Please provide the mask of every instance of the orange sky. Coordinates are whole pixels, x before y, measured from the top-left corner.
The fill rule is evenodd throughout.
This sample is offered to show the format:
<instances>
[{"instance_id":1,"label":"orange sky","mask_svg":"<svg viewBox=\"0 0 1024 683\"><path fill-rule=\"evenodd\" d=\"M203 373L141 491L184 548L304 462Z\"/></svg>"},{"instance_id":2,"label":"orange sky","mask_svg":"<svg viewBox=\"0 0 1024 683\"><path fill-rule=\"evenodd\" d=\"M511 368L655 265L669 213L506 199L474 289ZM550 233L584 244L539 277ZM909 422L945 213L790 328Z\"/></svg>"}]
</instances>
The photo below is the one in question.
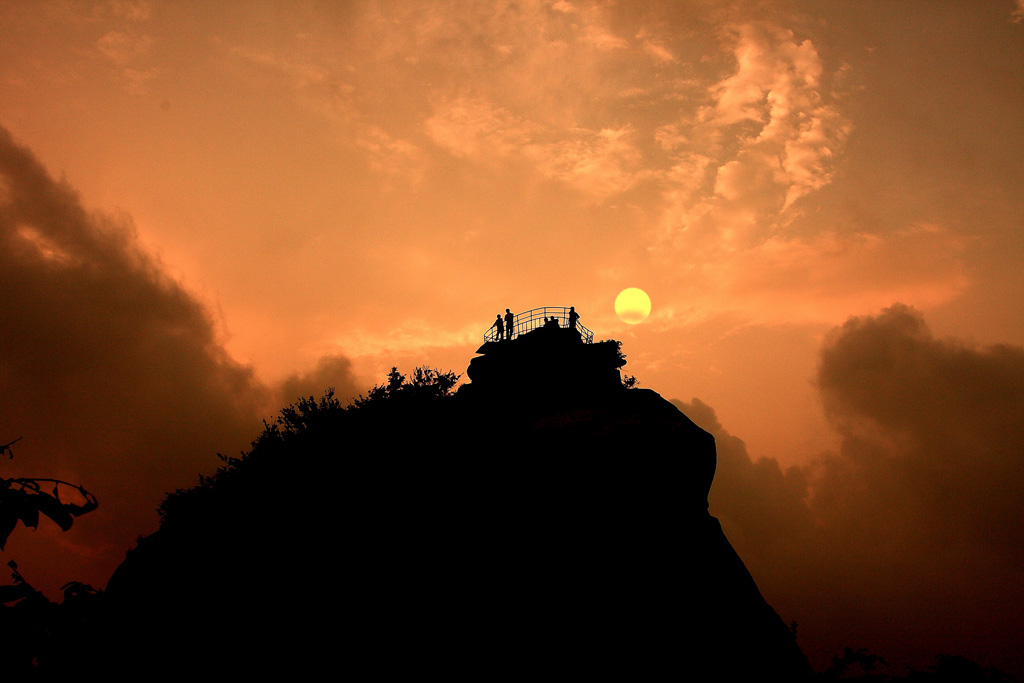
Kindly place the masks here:
<instances>
[{"instance_id":1,"label":"orange sky","mask_svg":"<svg viewBox=\"0 0 1024 683\"><path fill-rule=\"evenodd\" d=\"M1017 353L1024 339L1024 4L1016 2L462 2L0 2L0 122L3 151L0 300L4 300L1 443L22 435L6 475L58 474L95 490L103 507L68 533L16 531L6 553L34 571L45 589L75 578L101 584L135 536L153 529L159 495L216 468L215 452L237 452L281 403L332 384L348 396L382 380L386 368L425 364L462 372L498 311L574 305L597 337L622 339L630 372L646 387L712 411L705 419L744 441L749 459L809 472L857 451L851 424L873 423L878 445L897 443L927 422L892 425L857 400L856 372L829 371L827 351L871 363L872 324L908 340L905 368L933 361L936 372L910 374L920 397L942 392L969 413L978 396L949 396L970 383L930 384L943 368L996 366L1002 409L1019 422ZM818 608L804 615L784 557L733 539L771 602L804 625L814 645L856 644ZM629 327L614 317L613 300L624 287L642 287L654 302L649 320ZM977 636L973 650L1007 666L1012 657ZM745 532L726 506L719 511L732 538ZM715 485L729 490L728 466ZM815 524L829 524L820 505Z\"/></svg>"}]
</instances>

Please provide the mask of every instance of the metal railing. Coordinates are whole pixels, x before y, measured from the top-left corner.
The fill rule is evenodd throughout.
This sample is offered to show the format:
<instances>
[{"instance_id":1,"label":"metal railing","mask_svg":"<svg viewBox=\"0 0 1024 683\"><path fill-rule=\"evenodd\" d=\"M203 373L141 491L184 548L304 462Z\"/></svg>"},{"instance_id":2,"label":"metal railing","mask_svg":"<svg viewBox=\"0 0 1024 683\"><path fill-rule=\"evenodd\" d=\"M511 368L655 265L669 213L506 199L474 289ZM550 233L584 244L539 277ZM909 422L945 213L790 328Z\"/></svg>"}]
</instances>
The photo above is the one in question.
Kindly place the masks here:
<instances>
[{"instance_id":1,"label":"metal railing","mask_svg":"<svg viewBox=\"0 0 1024 683\"><path fill-rule=\"evenodd\" d=\"M569 323L569 307L543 307L529 310L515 315L513 326L514 334L513 338L544 327L546 319L554 318L558 323L559 328L567 330ZM576 320L576 329L580 334L583 341L588 344L593 343L593 332L581 324ZM496 327L493 325L484 333L484 342L500 341Z\"/></svg>"}]
</instances>

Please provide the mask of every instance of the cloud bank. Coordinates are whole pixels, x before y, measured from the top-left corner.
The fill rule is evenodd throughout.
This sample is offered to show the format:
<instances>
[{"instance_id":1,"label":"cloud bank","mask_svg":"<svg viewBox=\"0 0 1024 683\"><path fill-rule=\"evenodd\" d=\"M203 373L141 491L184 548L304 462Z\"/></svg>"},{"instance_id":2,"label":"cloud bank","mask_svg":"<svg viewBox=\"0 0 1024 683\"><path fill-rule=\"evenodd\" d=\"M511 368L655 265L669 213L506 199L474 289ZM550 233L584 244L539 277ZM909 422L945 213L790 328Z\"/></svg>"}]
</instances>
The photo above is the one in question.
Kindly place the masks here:
<instances>
[{"instance_id":1,"label":"cloud bank","mask_svg":"<svg viewBox=\"0 0 1024 683\"><path fill-rule=\"evenodd\" d=\"M221 348L211 317L194 297L163 273L159 262L139 249L131 222L88 213L70 187L54 181L27 150L17 145L6 130L0 129L0 295L4 312L0 343L0 429L11 438L23 436L14 460L3 463L5 476L52 476L82 484L100 499L100 508L64 536L44 525L36 533L17 529L5 555L17 558L27 579L43 585L75 579L102 582L136 536L153 525L156 505L164 492L193 482L198 472L212 469L217 451L234 453L256 434L266 392L248 369L232 361ZM35 553L50 553L48 561Z\"/></svg>"},{"instance_id":2,"label":"cloud bank","mask_svg":"<svg viewBox=\"0 0 1024 683\"><path fill-rule=\"evenodd\" d=\"M919 314L905 306L894 306L875 317L853 318L833 334L824 348L818 379L827 412L843 439L842 453L824 461L815 506L829 524L847 519L848 533L864 536L867 524L848 520L889 520L885 526L898 538L911 537L947 555L964 551L976 556L987 556L1013 567L1024 554L1024 531L1018 522L1024 518L1024 501L1018 493L1024 480L1024 349L1004 344L977 350L955 340L944 340L933 337ZM851 515L851 480L870 496L857 499L857 509L871 514Z\"/></svg>"},{"instance_id":3,"label":"cloud bank","mask_svg":"<svg viewBox=\"0 0 1024 683\"><path fill-rule=\"evenodd\" d=\"M1024 629L1024 573L1019 562L1024 553L1024 504L1019 494L1024 484L1024 348L1004 345L978 348L932 335L918 311L898 304L875 316L854 317L832 332L823 345L817 383L829 420L842 438L839 452L821 454L811 465L782 470L774 459L751 459L744 443L723 429L712 409L698 400L676 405L716 436L720 461L709 503L772 602L788 618L815 625L801 635L810 652L835 652L845 645L866 646L896 661L921 663L937 653L962 653L1010 670L1020 670L1021 660L1010 658L1012 635ZM894 647L893 633L914 634ZM841 642L858 633L862 642Z\"/></svg>"}]
</instances>

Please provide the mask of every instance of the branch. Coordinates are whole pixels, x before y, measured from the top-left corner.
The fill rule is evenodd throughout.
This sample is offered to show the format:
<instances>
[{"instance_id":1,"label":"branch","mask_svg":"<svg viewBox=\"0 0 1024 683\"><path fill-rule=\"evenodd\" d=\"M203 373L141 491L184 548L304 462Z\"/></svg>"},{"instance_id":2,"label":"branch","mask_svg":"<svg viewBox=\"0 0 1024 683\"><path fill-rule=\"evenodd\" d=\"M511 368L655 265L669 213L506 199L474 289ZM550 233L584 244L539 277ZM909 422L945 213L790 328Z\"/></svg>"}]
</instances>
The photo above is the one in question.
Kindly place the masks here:
<instances>
[{"instance_id":1,"label":"branch","mask_svg":"<svg viewBox=\"0 0 1024 683\"><path fill-rule=\"evenodd\" d=\"M9 454L9 459L13 459L13 450L9 447L21 440L24 437L18 437L18 438L6 444L0 445L0 456L2 456L5 452Z\"/></svg>"}]
</instances>

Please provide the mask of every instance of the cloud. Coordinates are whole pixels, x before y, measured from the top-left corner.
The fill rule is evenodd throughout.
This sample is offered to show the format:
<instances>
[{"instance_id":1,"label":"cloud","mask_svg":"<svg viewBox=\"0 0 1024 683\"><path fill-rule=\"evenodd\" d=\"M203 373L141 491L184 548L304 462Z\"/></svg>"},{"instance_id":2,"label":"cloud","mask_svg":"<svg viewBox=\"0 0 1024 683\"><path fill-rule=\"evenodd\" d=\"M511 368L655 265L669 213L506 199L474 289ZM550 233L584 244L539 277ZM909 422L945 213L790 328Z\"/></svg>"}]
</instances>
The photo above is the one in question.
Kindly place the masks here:
<instances>
[{"instance_id":1,"label":"cloud","mask_svg":"<svg viewBox=\"0 0 1024 683\"><path fill-rule=\"evenodd\" d=\"M347 354L356 357L362 356L421 355L430 349L453 348L461 348L478 344L482 336L481 326L479 322L474 322L456 329L445 330L439 329L428 320L416 317L397 321L388 331L378 334L359 328L346 331L343 335L339 335L339 346L343 346Z\"/></svg>"},{"instance_id":2,"label":"cloud","mask_svg":"<svg viewBox=\"0 0 1024 683\"><path fill-rule=\"evenodd\" d=\"M356 145L366 152L370 168L384 176L405 176L414 186L422 182L426 170L427 162L426 155L422 149L407 140L397 139L375 126L363 126L362 135L355 140Z\"/></svg>"},{"instance_id":3,"label":"cloud","mask_svg":"<svg viewBox=\"0 0 1024 683\"><path fill-rule=\"evenodd\" d=\"M109 5L113 15L132 22L144 22L149 20L152 15L152 4L146 0L110 0Z\"/></svg>"},{"instance_id":4,"label":"cloud","mask_svg":"<svg viewBox=\"0 0 1024 683\"><path fill-rule=\"evenodd\" d=\"M1024 501L1019 494L1024 484L1024 347L1001 345L977 348L956 340L935 338L916 310L897 303L878 314L851 318L825 338L816 381L829 421L842 440L838 451L804 456L809 465L782 470L774 459L749 457L744 443L724 429L711 408L697 399L676 405L717 439L718 466L710 497L711 507L769 599L784 616L804 623L801 641L812 652L833 652L845 645L865 646L895 662L923 663L938 652L955 652L1006 668L1005 653L1017 651L1012 637L1024 627L1024 575L1019 562L1024 553Z\"/></svg>"},{"instance_id":5,"label":"cloud","mask_svg":"<svg viewBox=\"0 0 1024 683\"><path fill-rule=\"evenodd\" d=\"M645 41L643 45L643 49L645 53L652 57L657 61L663 63L675 62L676 60L675 56L666 48L660 44L647 41Z\"/></svg>"},{"instance_id":6,"label":"cloud","mask_svg":"<svg viewBox=\"0 0 1024 683\"><path fill-rule=\"evenodd\" d=\"M756 318L758 309L765 310L771 300L782 307L789 320L840 322L851 313L871 313L897 298L923 305L935 306L950 301L970 285L963 263L965 240L937 225L920 224L882 236L866 233L823 232L809 237L774 236L754 248L735 255L730 268L724 269L721 282L725 292Z\"/></svg>"},{"instance_id":7,"label":"cloud","mask_svg":"<svg viewBox=\"0 0 1024 683\"><path fill-rule=\"evenodd\" d=\"M125 22L142 23L150 20L152 16L152 3L147 0L108 0L104 2L92 2L86 3L66 1L62 2L48 3L44 9L47 16L54 21L65 22L76 24L96 24L109 21L112 19Z\"/></svg>"},{"instance_id":8,"label":"cloud","mask_svg":"<svg viewBox=\"0 0 1024 683\"><path fill-rule=\"evenodd\" d=\"M302 48L286 54L264 49L258 50L236 45L227 51L232 65L257 82L282 84L293 98L303 107L339 127L343 132L343 139L364 152L370 168L385 178L386 185L390 188L390 180L402 176L414 186L422 182L427 164L426 156L421 148L409 140L391 133L377 125L366 121L357 105L357 77L347 64L339 64L336 59L318 58L303 54L310 48L300 42Z\"/></svg>"},{"instance_id":9,"label":"cloud","mask_svg":"<svg viewBox=\"0 0 1024 683\"><path fill-rule=\"evenodd\" d=\"M813 234L774 234L759 242L750 236L758 214L736 208L726 211L714 200L692 207L693 221L687 228L687 236L676 241L679 249L687 247L689 269L678 269L674 274L677 291L685 291L688 303L708 311L727 310L745 315L749 320L763 323L788 322L841 324L850 314L869 314L898 299L920 306L937 306L953 300L971 287L973 280L965 265L970 241L939 225L922 223L880 234L864 231L823 230ZM656 253L658 266L667 269L676 257L675 249ZM688 171L699 178L699 164Z\"/></svg>"},{"instance_id":10,"label":"cloud","mask_svg":"<svg viewBox=\"0 0 1024 683\"><path fill-rule=\"evenodd\" d=\"M240 69L245 76L259 83L282 83L302 106L336 123L348 124L358 116L353 99L355 87L352 83L352 74L330 60L317 59L308 57L297 47L288 53L263 48L255 49L243 46L232 46L227 53L231 64Z\"/></svg>"},{"instance_id":11,"label":"cloud","mask_svg":"<svg viewBox=\"0 0 1024 683\"><path fill-rule=\"evenodd\" d=\"M730 23L721 33L731 56L731 69L705 88L707 100L693 114L655 129L654 137L672 165L658 174L664 206L659 241L650 248L651 262L690 303L712 310L739 311L761 322L839 322L848 315L871 312L897 299L924 307L949 302L972 283L964 264L969 240L946 226L933 222L885 227L859 224L854 218L838 225L822 219L821 206L800 201L833 183L852 124L843 110L840 82L849 77L849 64L829 70L814 43L770 21ZM682 257L688 267L676 267Z\"/></svg>"},{"instance_id":12,"label":"cloud","mask_svg":"<svg viewBox=\"0 0 1024 683\"><path fill-rule=\"evenodd\" d=\"M856 501L862 518L884 518L904 537L937 547L968 548L977 553L991 554L1011 566L1024 556L1024 532L1018 522L1024 518L1024 501L1019 494L1024 482L1024 422L1020 419L1024 398L1024 348L1002 345L976 349L957 341L934 338L917 311L898 304L873 317L852 318L830 337L823 351L818 380L827 413L843 438L842 454L825 462L814 505L827 518L850 519L851 500L843 492L845 480L853 479L871 495Z\"/></svg>"},{"instance_id":13,"label":"cloud","mask_svg":"<svg viewBox=\"0 0 1024 683\"><path fill-rule=\"evenodd\" d=\"M603 27L593 24L589 24L586 28L582 38L583 41L597 49L603 51L621 49L626 48L629 43L624 39L613 34Z\"/></svg>"},{"instance_id":14,"label":"cloud","mask_svg":"<svg viewBox=\"0 0 1024 683\"><path fill-rule=\"evenodd\" d=\"M160 69L154 67L142 70L130 68L124 69L123 74L126 83L126 87L132 94L147 94L150 90L150 83L158 77L161 73Z\"/></svg>"},{"instance_id":15,"label":"cloud","mask_svg":"<svg viewBox=\"0 0 1024 683\"><path fill-rule=\"evenodd\" d=\"M23 436L17 459L4 465L7 475L58 477L82 484L100 499L100 509L74 526L73 552L42 548L33 556L32 543L44 544L52 531L42 527L36 537L21 529L14 534L7 554L18 558L44 586L52 587L70 579L103 582L138 533L151 530L162 493L193 482L197 474L216 467L216 452L235 453L256 435L266 394L250 369L233 362L222 349L213 322L201 303L164 273L159 262L139 249L131 221L87 213L70 187L53 181L30 152L14 143L8 131L0 129L0 298L4 303L3 329L0 335L0 427L12 437Z\"/></svg>"},{"instance_id":16,"label":"cloud","mask_svg":"<svg viewBox=\"0 0 1024 683\"><path fill-rule=\"evenodd\" d=\"M690 403L671 400L688 417L715 437L718 458L715 478L709 498L710 511L721 520L732 542L746 553L754 553L761 563L766 556L779 557L793 552L794 543L806 541L814 533L815 525L807 500L809 495L809 483L806 472L802 468L792 467L784 471L776 460L768 458L751 459L744 442L724 429L712 408L695 397Z\"/></svg>"},{"instance_id":17,"label":"cloud","mask_svg":"<svg viewBox=\"0 0 1024 683\"><path fill-rule=\"evenodd\" d=\"M354 376L351 362L346 356L334 355L321 357L313 369L305 373L294 373L279 384L276 392L278 405L285 406L293 403L298 399L312 397L319 398L327 388L334 388L336 397L341 400L356 396L367 388L358 383Z\"/></svg>"},{"instance_id":18,"label":"cloud","mask_svg":"<svg viewBox=\"0 0 1024 683\"><path fill-rule=\"evenodd\" d=\"M603 199L626 191L651 174L643 168L643 156L635 141L635 131L628 126L617 128L556 130L514 114L483 98L459 98L437 104L433 116L426 120L424 126L428 137L438 146L459 157L468 159L485 166L492 166L497 162L516 160L528 162L541 177L562 182L594 198Z\"/></svg>"},{"instance_id":19,"label":"cloud","mask_svg":"<svg viewBox=\"0 0 1024 683\"><path fill-rule=\"evenodd\" d=\"M692 206L710 200L721 200L761 214L778 214L831 182L849 125L825 90L829 75L812 41L768 22L723 23L721 14L711 13L701 22L673 17L626 21L613 7L562 3L551 5L536 3L460 4L456 6L368 7L353 13L351 21L360 27L342 44L306 40L281 48L230 47L230 57L249 71L286 83L302 105L325 116L368 152L398 144L403 150L373 165L381 173L410 164L418 178L432 171L432 145L476 166L521 171L526 163L537 176L567 185L600 202L632 190L646 179L661 184L673 230L686 223ZM711 159L712 175L703 177L696 197L689 185L679 188L675 168L697 157ZM696 53L685 37L712 29L733 62ZM759 215L754 223L767 233L771 216ZM398 92L403 94L404 106L393 107Z\"/></svg>"},{"instance_id":20,"label":"cloud","mask_svg":"<svg viewBox=\"0 0 1024 683\"><path fill-rule=\"evenodd\" d=\"M151 51L155 40L150 36L131 32L115 31L108 32L96 41L96 50L118 70L127 90L135 95L142 95L149 92L151 83L161 74L161 68L143 65ZM126 4L125 11L131 11L132 6Z\"/></svg>"},{"instance_id":21,"label":"cloud","mask_svg":"<svg viewBox=\"0 0 1024 683\"><path fill-rule=\"evenodd\" d=\"M782 191L781 211L789 208L796 200L832 181L831 160L850 132L850 126L834 104L827 103L822 88L823 64L811 39L798 41L790 31L766 25L748 24L736 27L735 72L712 87L715 103L701 110L700 117L715 128L740 126L739 152L731 162L733 175L737 174L736 165L751 167L743 175L759 182L733 188L731 199L765 186L766 175Z\"/></svg>"},{"instance_id":22,"label":"cloud","mask_svg":"<svg viewBox=\"0 0 1024 683\"><path fill-rule=\"evenodd\" d=\"M100 38L96 44L97 50L108 59L115 64L122 66L135 61L147 55L152 47L153 39L146 35L137 35L119 31L110 31Z\"/></svg>"},{"instance_id":23,"label":"cloud","mask_svg":"<svg viewBox=\"0 0 1024 683\"><path fill-rule=\"evenodd\" d=\"M841 581L820 595L843 606L853 625L862 624L868 633L909 632L916 636L901 645L919 647L918 658L930 652L952 651L1005 668L1019 668L1021 662L1006 660L1007 653L1020 652L1013 639L1024 627L1024 573L1019 562L1024 553L1024 499L1024 421L1024 348L1005 345L977 348L956 340L935 338L916 310L896 304L877 315L852 318L830 335L823 347L817 381L829 419L842 438L840 451L821 458L814 470L811 508L828 533L824 568L840 566ZM868 646L882 652L893 646L880 635Z\"/></svg>"},{"instance_id":24,"label":"cloud","mask_svg":"<svg viewBox=\"0 0 1024 683\"><path fill-rule=\"evenodd\" d=\"M718 246L729 253L758 247L797 217L796 202L833 182L836 166L853 126L840 108L841 103L825 86L830 74L811 39L798 39L791 31L763 21L730 24L721 32L734 66L704 88L704 100L694 113L658 128L654 136L673 162L672 170L660 176L664 184L664 239L678 251L712 250L706 258L719 260ZM689 167L693 173L678 172Z\"/></svg>"},{"instance_id":25,"label":"cloud","mask_svg":"<svg viewBox=\"0 0 1024 683\"><path fill-rule=\"evenodd\" d=\"M503 158L515 155L534 143L534 138L544 133L543 127L515 115L483 98L462 97L438 103L432 116L423 123L427 135L435 144L456 156L486 162L488 158Z\"/></svg>"}]
</instances>

